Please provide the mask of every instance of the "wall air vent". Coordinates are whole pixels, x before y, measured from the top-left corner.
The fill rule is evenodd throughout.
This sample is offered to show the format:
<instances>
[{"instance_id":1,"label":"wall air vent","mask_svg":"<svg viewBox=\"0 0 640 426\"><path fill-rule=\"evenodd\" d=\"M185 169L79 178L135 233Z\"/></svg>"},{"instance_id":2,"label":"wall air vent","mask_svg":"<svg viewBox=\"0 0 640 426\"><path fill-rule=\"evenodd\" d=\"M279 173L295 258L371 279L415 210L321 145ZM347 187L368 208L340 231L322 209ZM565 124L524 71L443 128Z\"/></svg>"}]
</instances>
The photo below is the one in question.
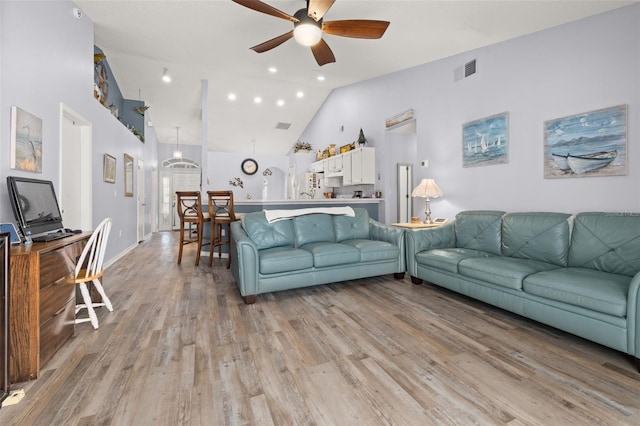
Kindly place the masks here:
<instances>
[{"instance_id":1,"label":"wall air vent","mask_svg":"<svg viewBox=\"0 0 640 426\"><path fill-rule=\"evenodd\" d=\"M283 130L287 130L290 128L291 124L292 123L288 123L278 122L275 127L277 129Z\"/></svg>"},{"instance_id":2,"label":"wall air vent","mask_svg":"<svg viewBox=\"0 0 640 426\"><path fill-rule=\"evenodd\" d=\"M464 66L464 74L465 78L470 76L476 73L476 61L474 58L474 60L467 62Z\"/></svg>"}]
</instances>

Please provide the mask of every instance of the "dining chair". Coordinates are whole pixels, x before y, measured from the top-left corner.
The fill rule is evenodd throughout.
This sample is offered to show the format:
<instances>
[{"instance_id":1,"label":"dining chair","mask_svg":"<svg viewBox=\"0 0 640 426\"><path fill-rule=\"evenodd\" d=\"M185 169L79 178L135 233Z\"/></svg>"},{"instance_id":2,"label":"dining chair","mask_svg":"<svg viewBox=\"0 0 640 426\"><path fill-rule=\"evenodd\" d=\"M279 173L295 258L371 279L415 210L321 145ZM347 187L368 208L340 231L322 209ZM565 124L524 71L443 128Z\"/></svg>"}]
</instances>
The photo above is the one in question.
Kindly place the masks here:
<instances>
[{"instance_id":1,"label":"dining chair","mask_svg":"<svg viewBox=\"0 0 640 426\"><path fill-rule=\"evenodd\" d=\"M105 292L101 282L104 273L103 264L105 253L110 232L112 226L112 222L110 218L106 218L99 224L90 237L81 254L76 265L74 276L67 284L77 284L80 290L83 303L76 304L75 310L76 316L75 323L90 322L94 329L99 329L99 324L98 319L94 308L105 306L109 311L113 311L112 303ZM101 298L101 302L94 302L91 297L87 283L92 283L95 289L99 294ZM76 314L83 309L87 309L88 317L78 318Z\"/></svg>"},{"instance_id":2,"label":"dining chair","mask_svg":"<svg viewBox=\"0 0 640 426\"><path fill-rule=\"evenodd\" d=\"M212 244L210 251L209 266L212 266L213 256L216 246L218 249L219 258L222 256L222 247L227 246L228 259L227 264L227 269L230 269L231 259L231 228L230 223L237 220L234 210L233 191L227 190L222 191L207 191L209 216L211 219L211 232ZM223 235L225 230L227 234Z\"/></svg>"},{"instance_id":3,"label":"dining chair","mask_svg":"<svg viewBox=\"0 0 640 426\"><path fill-rule=\"evenodd\" d=\"M184 246L188 244L196 243L197 247L195 265L199 266L200 253L203 246L210 245L210 251L212 248L211 243L212 239L207 242L203 242L204 224L210 220L208 212L203 211L200 192L196 191L178 191L176 194L176 204L180 221L180 239L178 259L178 264L181 264L181 260ZM194 231L190 228L194 225L197 227ZM196 234L194 238L193 231Z\"/></svg>"}]
</instances>

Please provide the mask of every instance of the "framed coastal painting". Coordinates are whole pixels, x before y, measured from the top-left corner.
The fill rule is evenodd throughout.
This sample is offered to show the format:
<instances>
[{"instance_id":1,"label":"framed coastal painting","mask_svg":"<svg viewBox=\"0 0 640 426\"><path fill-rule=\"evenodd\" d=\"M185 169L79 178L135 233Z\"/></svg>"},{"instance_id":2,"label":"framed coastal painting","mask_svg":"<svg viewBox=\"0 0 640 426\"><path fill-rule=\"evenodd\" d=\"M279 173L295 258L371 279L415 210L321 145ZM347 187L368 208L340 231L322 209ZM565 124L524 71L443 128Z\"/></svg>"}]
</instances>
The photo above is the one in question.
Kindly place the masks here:
<instances>
[{"instance_id":1,"label":"framed coastal painting","mask_svg":"<svg viewBox=\"0 0 640 426\"><path fill-rule=\"evenodd\" d=\"M104 154L103 161L103 181L110 183L115 183L116 179L116 158L108 154Z\"/></svg>"},{"instance_id":2,"label":"framed coastal painting","mask_svg":"<svg viewBox=\"0 0 640 426\"><path fill-rule=\"evenodd\" d=\"M509 119L508 112L505 112L463 124L463 141L462 145L463 153L463 167L471 167L507 163L508 159L509 129Z\"/></svg>"},{"instance_id":3,"label":"framed coastal painting","mask_svg":"<svg viewBox=\"0 0 640 426\"><path fill-rule=\"evenodd\" d=\"M42 173L42 120L16 106L11 106L11 138L10 167L13 169L38 173Z\"/></svg>"},{"instance_id":4,"label":"framed coastal painting","mask_svg":"<svg viewBox=\"0 0 640 426\"><path fill-rule=\"evenodd\" d=\"M124 156L124 175L125 197L133 197L133 157L125 153Z\"/></svg>"},{"instance_id":5,"label":"framed coastal painting","mask_svg":"<svg viewBox=\"0 0 640 426\"><path fill-rule=\"evenodd\" d=\"M627 104L607 108L546 121L544 125L544 178L571 178L601 176L618 176L627 174Z\"/></svg>"}]
</instances>

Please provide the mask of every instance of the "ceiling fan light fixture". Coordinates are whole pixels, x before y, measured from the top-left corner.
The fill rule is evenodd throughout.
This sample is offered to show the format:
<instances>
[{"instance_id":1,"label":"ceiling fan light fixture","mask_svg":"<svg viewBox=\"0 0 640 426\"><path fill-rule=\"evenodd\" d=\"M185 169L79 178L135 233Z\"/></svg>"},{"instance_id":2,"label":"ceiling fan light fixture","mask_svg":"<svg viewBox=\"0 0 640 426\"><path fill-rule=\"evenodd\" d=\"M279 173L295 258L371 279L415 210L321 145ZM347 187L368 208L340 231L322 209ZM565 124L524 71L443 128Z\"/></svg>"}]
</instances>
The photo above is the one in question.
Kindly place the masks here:
<instances>
[{"instance_id":1,"label":"ceiling fan light fixture","mask_svg":"<svg viewBox=\"0 0 640 426\"><path fill-rule=\"evenodd\" d=\"M294 31L294 37L296 41L300 44L304 46L312 46L316 44L321 40L322 36L322 31L317 25L309 23L300 23L295 26Z\"/></svg>"}]
</instances>

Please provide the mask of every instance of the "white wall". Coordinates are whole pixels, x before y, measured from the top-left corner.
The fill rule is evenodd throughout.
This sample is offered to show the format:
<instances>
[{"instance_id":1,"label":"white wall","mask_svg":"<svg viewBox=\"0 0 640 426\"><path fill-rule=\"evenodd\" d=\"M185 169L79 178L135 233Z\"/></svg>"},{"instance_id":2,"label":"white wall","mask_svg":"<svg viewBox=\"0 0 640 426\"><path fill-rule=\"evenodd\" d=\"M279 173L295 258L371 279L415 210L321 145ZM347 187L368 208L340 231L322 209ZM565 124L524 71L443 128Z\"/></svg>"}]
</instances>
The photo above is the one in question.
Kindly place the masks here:
<instances>
[{"instance_id":1,"label":"white wall","mask_svg":"<svg viewBox=\"0 0 640 426\"><path fill-rule=\"evenodd\" d=\"M415 184L423 177L434 177L444 192L443 198L432 201L431 208L435 216L453 217L459 211L469 209L499 209L507 211L540 210L574 212L589 210L640 211L640 144L638 138L640 111L640 4L628 7L523 37L334 90L299 139L316 145L333 138L341 125L349 136L362 126L370 143L377 148L377 164L383 181L379 185L386 200L395 197L395 163L408 157L413 159ZM628 104L628 176L543 179L543 124L546 120L612 106ZM462 125L466 122L509 111L510 131L509 160L507 164L468 168L462 168ZM409 136L401 136L385 131L385 120L410 108L415 110L417 125L415 149ZM473 59L477 60L478 73L461 81L455 82L453 71ZM414 215L423 216L424 200L414 200ZM386 218L395 218L395 203L386 202ZM421 168L418 162L423 159L429 159L429 169Z\"/></svg>"},{"instance_id":2,"label":"white wall","mask_svg":"<svg viewBox=\"0 0 640 426\"><path fill-rule=\"evenodd\" d=\"M272 175L267 177L268 183L268 200L282 200L286 198L286 179L288 171L289 159L285 156L252 155L243 153L208 152L208 171L203 177L203 191L212 190L232 190L234 194L234 200L245 200L249 197L254 200L262 199L263 172L268 168L272 171ZM259 167L257 172L253 175L247 175L242 172L241 165L246 158L252 158L256 160ZM243 188L231 186L228 182L233 179L238 176L243 182Z\"/></svg>"},{"instance_id":3,"label":"white wall","mask_svg":"<svg viewBox=\"0 0 640 426\"><path fill-rule=\"evenodd\" d=\"M151 197L151 174L157 166L157 137L150 131L145 143L141 142L93 98L93 24L87 16L77 19L72 15L73 1L0 1L0 51L2 55L0 66L0 198L0 221L16 222L10 207L5 180L9 174L51 180L58 189L60 174L60 104L63 103L92 123L93 133L92 161L93 227L105 217L111 217L114 223L107 253L107 261L137 244L136 197L124 198L123 157L124 152L134 157L134 164L140 156L145 160L147 197ZM36 174L9 169L10 138L10 106L18 106L43 120L43 172ZM103 156L105 152L117 158L117 175L115 184L103 182ZM134 172L134 194L137 195L137 172ZM150 208L145 221L149 226Z\"/></svg>"}]
</instances>

